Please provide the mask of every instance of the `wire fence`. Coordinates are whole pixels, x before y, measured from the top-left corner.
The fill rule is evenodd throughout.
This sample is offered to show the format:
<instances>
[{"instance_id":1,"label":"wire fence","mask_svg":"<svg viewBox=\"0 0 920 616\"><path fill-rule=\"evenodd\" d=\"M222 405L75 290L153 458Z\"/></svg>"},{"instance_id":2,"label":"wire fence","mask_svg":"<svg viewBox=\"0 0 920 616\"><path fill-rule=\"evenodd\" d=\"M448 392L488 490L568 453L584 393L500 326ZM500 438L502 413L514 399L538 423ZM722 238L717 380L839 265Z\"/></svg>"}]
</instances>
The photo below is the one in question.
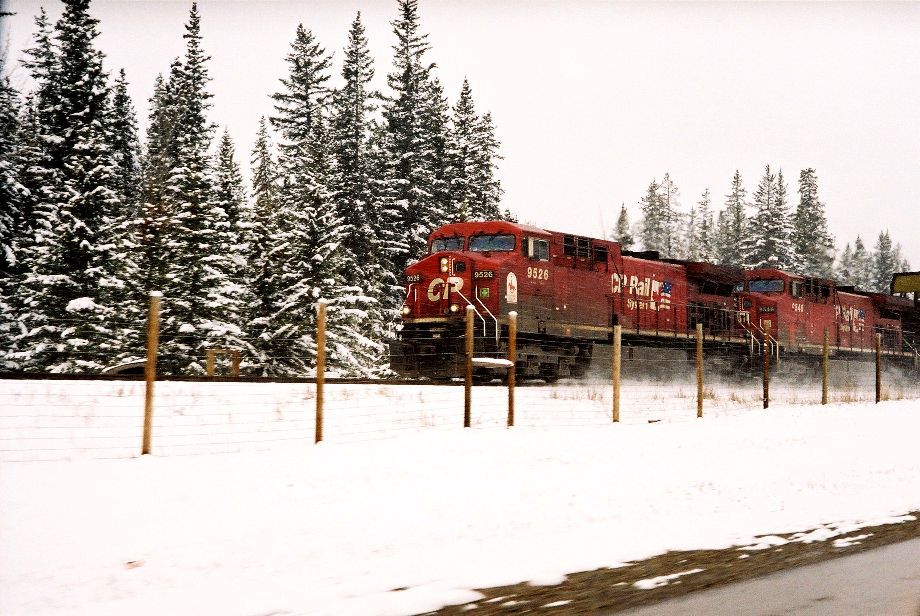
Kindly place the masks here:
<instances>
[{"instance_id":1,"label":"wire fence","mask_svg":"<svg viewBox=\"0 0 920 616\"><path fill-rule=\"evenodd\" d=\"M508 426L513 413L514 429L555 430L608 426L613 423L638 424L697 421L700 411L705 418L767 412L781 405L821 404L824 399L831 404L920 398L916 367L901 356L865 354L840 357L770 355L764 371L764 357L744 346L680 339L657 341L654 346L626 336L616 353L616 342L576 346L537 355L526 339L516 350L516 379L509 379L500 371L478 368L463 379L445 377L440 383L375 381L347 382L317 378L280 382L240 378L147 381L88 378L0 379L0 462L134 457L141 454L145 430L149 432L150 452L162 456L247 452L289 447L309 447L319 440L338 443L361 442L435 430L496 430ZM442 368L450 375L468 359L466 331L416 337L421 352L413 361ZM543 369L548 357L552 365L569 367L578 378L562 378ZM698 381L698 356L702 358L702 382ZM511 351L492 352L493 362ZM225 357L225 371L234 358Z\"/></svg>"}]
</instances>

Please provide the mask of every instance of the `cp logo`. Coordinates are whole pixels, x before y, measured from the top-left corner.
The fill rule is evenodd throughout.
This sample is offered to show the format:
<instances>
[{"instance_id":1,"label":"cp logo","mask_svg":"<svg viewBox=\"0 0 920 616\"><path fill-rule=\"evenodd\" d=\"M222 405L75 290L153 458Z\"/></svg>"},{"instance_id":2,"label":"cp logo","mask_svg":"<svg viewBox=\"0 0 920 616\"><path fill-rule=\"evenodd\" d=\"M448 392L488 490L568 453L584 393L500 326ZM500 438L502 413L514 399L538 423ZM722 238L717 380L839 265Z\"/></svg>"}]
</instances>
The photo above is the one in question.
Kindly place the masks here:
<instances>
[{"instance_id":1,"label":"cp logo","mask_svg":"<svg viewBox=\"0 0 920 616\"><path fill-rule=\"evenodd\" d=\"M463 286L463 279L458 277L448 277L446 282L440 278L436 278L431 281L428 287L427 293L429 301L435 302L441 299L447 299L451 291L459 292Z\"/></svg>"}]
</instances>

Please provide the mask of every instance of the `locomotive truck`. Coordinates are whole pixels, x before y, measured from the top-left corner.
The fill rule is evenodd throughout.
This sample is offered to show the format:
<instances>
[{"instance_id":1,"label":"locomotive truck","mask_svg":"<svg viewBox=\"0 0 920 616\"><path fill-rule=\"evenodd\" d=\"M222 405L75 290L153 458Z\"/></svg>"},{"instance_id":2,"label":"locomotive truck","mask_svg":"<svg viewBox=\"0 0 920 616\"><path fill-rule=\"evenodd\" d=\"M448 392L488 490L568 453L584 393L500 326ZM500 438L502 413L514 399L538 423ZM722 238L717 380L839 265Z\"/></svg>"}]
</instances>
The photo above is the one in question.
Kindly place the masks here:
<instances>
[{"instance_id":1,"label":"locomotive truck","mask_svg":"<svg viewBox=\"0 0 920 616\"><path fill-rule=\"evenodd\" d=\"M584 375L590 365L595 345L610 342L614 325L621 325L624 345L688 347L695 342L695 325L702 324L706 345L757 358L765 343L772 354L812 354L821 351L825 327L835 356L875 351L875 334L880 333L886 353L916 359L917 339L906 333L901 324L917 323L920 312L916 292L913 299L838 287L830 280L800 276L777 270L745 270L735 267L660 258L657 253L624 251L619 243L503 221L459 222L436 229L428 238L428 254L405 269L405 301L401 310L402 327L391 347L391 369L404 376L447 380L465 374L464 334L466 306L472 306L475 320L474 354L481 357L504 357L507 352L508 313L518 313L517 376L547 380ZM476 376L485 379L500 375L500 368L480 367Z\"/></svg>"}]
</instances>

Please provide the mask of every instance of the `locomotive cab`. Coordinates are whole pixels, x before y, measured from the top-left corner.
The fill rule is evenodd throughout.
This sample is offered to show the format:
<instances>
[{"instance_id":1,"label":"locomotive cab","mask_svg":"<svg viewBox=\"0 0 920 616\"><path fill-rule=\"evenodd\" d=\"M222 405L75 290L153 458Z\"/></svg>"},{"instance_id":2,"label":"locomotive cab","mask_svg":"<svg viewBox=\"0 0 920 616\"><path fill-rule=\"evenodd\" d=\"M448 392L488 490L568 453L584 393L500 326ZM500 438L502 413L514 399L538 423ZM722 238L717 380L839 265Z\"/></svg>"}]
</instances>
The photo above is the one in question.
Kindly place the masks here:
<instances>
[{"instance_id":1,"label":"locomotive cab","mask_svg":"<svg viewBox=\"0 0 920 616\"><path fill-rule=\"evenodd\" d=\"M405 299L401 309L402 325L398 340L391 344L391 368L404 376L415 377L424 376L438 379L461 377L464 372L464 344L466 309L471 305L474 313L475 351L477 355L495 356L500 353L502 326L507 327L502 317L509 299L516 301L517 285L515 276L508 268L524 257L534 244L522 231L522 226L502 221L457 223L441 227L429 236L427 254L405 269ZM533 249L538 251L542 248L537 242Z\"/></svg>"}]
</instances>

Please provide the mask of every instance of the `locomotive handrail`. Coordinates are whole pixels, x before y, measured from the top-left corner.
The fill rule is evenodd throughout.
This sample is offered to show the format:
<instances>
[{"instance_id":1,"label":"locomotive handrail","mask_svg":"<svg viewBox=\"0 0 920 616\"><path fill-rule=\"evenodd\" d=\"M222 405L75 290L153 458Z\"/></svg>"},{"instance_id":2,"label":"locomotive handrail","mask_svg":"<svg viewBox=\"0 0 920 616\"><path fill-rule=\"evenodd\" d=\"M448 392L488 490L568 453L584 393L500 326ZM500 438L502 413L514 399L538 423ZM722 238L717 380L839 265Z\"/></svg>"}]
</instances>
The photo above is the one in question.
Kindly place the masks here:
<instances>
[{"instance_id":1,"label":"locomotive handrail","mask_svg":"<svg viewBox=\"0 0 920 616\"><path fill-rule=\"evenodd\" d=\"M474 295L478 302L493 320L495 323L495 335L496 345L498 345L500 335L499 334L499 325L497 317L495 316L481 300L478 293L478 286L474 288ZM487 333L484 326L484 336Z\"/></svg>"},{"instance_id":2,"label":"locomotive handrail","mask_svg":"<svg viewBox=\"0 0 920 616\"><path fill-rule=\"evenodd\" d=\"M484 318L469 299L458 289L453 289L466 303L470 307L472 307L477 316L483 321L484 335L486 335L486 322Z\"/></svg>"}]
</instances>

